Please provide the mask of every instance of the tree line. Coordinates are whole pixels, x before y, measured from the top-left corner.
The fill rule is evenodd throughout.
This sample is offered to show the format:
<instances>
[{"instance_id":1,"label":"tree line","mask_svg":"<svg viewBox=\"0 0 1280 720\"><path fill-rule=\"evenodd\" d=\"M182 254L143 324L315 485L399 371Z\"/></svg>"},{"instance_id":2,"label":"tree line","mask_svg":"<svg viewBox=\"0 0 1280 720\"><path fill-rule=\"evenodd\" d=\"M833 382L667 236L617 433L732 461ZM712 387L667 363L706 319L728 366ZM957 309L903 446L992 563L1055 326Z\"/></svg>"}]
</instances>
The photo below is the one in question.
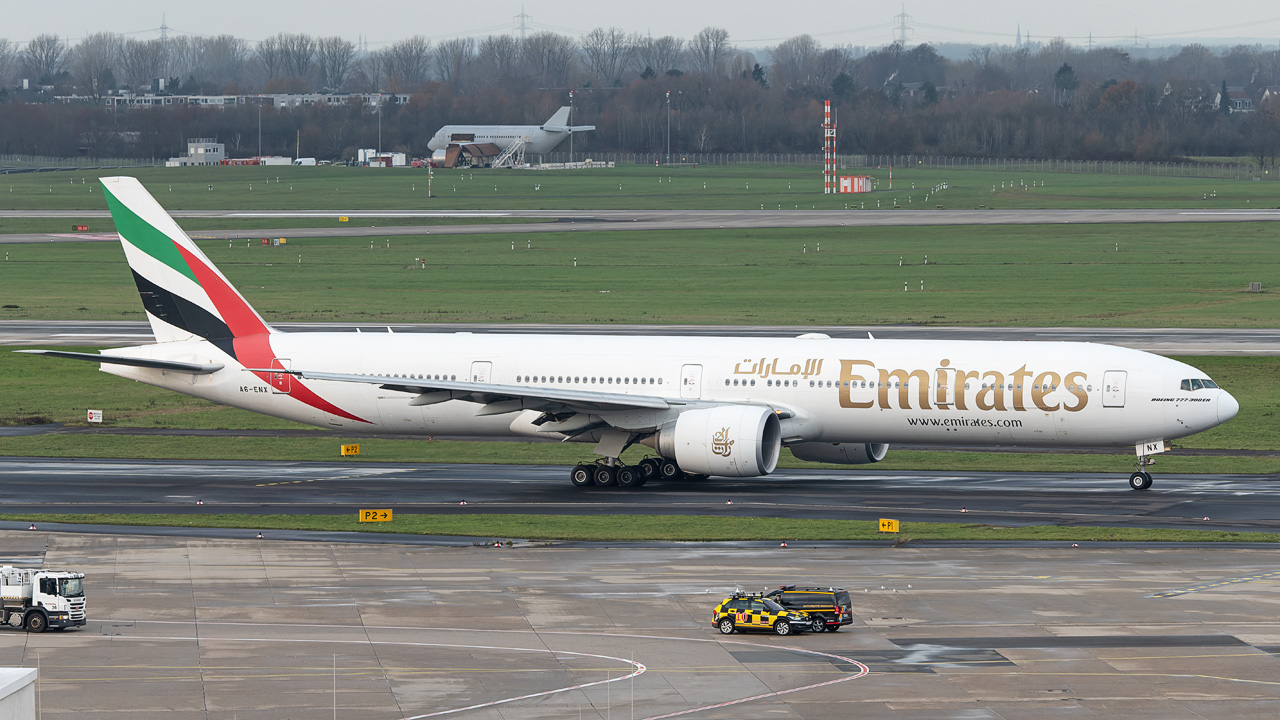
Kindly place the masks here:
<instances>
[{"instance_id":1,"label":"tree line","mask_svg":"<svg viewBox=\"0 0 1280 720\"><path fill-rule=\"evenodd\" d=\"M1083 49L1058 40L1033 47L977 46L963 59L946 59L928 44L861 49L824 45L807 34L755 51L736 47L725 30L708 26L690 38L643 36L616 28L598 28L578 38L550 32L430 41L419 34L369 52L341 38L281 32L254 44L230 35L144 40L97 32L72 45L55 35L40 35L21 47L0 38L0 153L162 157L182 151L186 137L218 137L234 156L257 151L290 155L299 142L318 157L347 158L359 147L374 147L381 123L382 147L422 155L434 130L447 123L539 123L573 95L574 122L598 126L577 142L582 150L663 154L669 141L673 152L812 152L820 145L821 100L832 99L839 118L840 150L851 153L1053 158L1166 160L1189 156L1252 156L1261 164L1273 164L1280 149L1280 103L1262 103L1268 88L1280 94L1280 51L1242 45L1219 51L1192 43L1155 59L1134 57L1118 47ZM162 77L168 93L242 95L317 92L388 92L410 94L410 102L376 111L363 102L287 109L162 107L130 110L102 107L104 96L146 90ZM1217 97L1233 90L1252 99L1254 112L1228 113Z\"/></svg>"}]
</instances>

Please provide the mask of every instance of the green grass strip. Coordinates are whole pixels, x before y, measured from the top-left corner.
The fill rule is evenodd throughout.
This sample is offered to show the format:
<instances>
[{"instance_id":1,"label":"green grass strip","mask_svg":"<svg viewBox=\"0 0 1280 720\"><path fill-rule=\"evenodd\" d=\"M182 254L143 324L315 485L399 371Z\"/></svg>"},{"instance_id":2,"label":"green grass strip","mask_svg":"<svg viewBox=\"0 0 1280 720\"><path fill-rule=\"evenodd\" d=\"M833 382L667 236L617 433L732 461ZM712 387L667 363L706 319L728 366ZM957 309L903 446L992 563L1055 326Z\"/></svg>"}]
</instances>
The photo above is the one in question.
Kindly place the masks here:
<instances>
[{"instance_id":1,"label":"green grass strip","mask_svg":"<svg viewBox=\"0 0 1280 720\"><path fill-rule=\"evenodd\" d=\"M580 516L520 514L396 514L392 522L360 523L355 515L254 515L232 514L185 515L149 514L12 514L0 514L0 520L41 523L69 523L132 526L158 526L276 530L333 531L463 536L500 540L511 539L590 541L762 541L883 540L886 544L918 540L1011 541L1249 542L1280 543L1280 533L1166 529L1047 526L1004 526L964 523L903 522L900 533L880 533L875 521L709 516L600 515Z\"/></svg>"}]
</instances>

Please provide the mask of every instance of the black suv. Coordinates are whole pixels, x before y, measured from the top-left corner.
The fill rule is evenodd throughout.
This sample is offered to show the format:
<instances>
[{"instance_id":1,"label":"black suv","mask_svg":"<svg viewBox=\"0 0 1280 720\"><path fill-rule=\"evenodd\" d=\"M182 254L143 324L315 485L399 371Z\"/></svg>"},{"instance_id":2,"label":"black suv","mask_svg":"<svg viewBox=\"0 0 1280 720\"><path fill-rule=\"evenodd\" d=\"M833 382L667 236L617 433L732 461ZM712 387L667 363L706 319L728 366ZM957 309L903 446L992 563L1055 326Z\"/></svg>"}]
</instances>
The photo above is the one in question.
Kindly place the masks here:
<instances>
[{"instance_id":1,"label":"black suv","mask_svg":"<svg viewBox=\"0 0 1280 720\"><path fill-rule=\"evenodd\" d=\"M765 597L773 600L788 609L801 610L815 618L821 618L826 631L831 632L837 631L841 627L852 623L852 608L850 596L844 589L786 585L767 593Z\"/></svg>"}]
</instances>

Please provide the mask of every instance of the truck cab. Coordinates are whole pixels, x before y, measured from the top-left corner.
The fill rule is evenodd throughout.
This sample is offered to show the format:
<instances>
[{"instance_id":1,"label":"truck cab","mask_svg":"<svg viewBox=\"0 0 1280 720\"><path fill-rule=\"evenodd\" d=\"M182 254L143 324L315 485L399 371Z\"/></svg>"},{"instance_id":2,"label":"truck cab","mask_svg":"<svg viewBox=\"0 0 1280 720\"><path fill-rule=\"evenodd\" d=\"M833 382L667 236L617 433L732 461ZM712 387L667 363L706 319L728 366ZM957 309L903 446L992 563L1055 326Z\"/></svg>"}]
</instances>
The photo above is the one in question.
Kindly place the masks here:
<instances>
[{"instance_id":1,"label":"truck cab","mask_svg":"<svg viewBox=\"0 0 1280 720\"><path fill-rule=\"evenodd\" d=\"M30 632L41 632L49 628L82 627L86 622L86 601L82 573L26 569L3 566L0 570L0 624L26 629Z\"/></svg>"}]
</instances>

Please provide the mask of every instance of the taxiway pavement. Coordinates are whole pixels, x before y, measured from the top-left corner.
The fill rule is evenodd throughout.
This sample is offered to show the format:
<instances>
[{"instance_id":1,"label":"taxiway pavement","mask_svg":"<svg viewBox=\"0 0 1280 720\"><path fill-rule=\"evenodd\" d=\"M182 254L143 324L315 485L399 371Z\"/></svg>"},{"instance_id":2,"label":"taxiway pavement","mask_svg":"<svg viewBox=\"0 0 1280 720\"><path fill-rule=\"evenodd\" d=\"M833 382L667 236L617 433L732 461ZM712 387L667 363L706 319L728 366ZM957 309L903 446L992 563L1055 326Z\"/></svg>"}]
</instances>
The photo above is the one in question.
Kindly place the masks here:
<instances>
[{"instance_id":1,"label":"taxiway pavement","mask_svg":"<svg viewBox=\"0 0 1280 720\"><path fill-rule=\"evenodd\" d=\"M698 230L780 228L1081 224L1280 222L1280 209L1233 209L1209 210L1140 209L801 210L794 209L727 210L547 210L437 211L416 210L248 211L216 210L170 210L175 218L256 219L332 219L336 224L340 215L365 221L382 218L411 219L474 219L473 224L361 226L207 230L191 231L193 238L238 239L268 237L387 237L432 234L542 233L576 231ZM113 241L112 234L23 233L0 235L0 244L69 241ZM109 218L106 210L65 211L47 210L0 210L0 218ZM528 223L506 222L513 219L530 219ZM485 222L502 218L502 223Z\"/></svg>"},{"instance_id":2,"label":"taxiway pavement","mask_svg":"<svg viewBox=\"0 0 1280 720\"><path fill-rule=\"evenodd\" d=\"M541 466L354 462L239 462L233 461L0 458L0 506L8 513L353 514L362 508L392 508L397 512L469 515L524 513L563 515L598 514L695 515L874 520L885 516L909 521L960 521L1009 525L1054 524L1082 527L1081 539L1088 540L1088 526L1114 526L1280 532L1280 476L1157 475L1151 491L1128 490L1127 467L1117 467L1115 474L883 472L871 466L846 470L782 470L764 479L715 478L701 481L652 482L640 489L576 488L569 484L567 467Z\"/></svg>"},{"instance_id":3,"label":"taxiway pavement","mask_svg":"<svg viewBox=\"0 0 1280 720\"><path fill-rule=\"evenodd\" d=\"M89 623L81 629L35 635L0 627L0 665L40 667L40 700L43 716L183 720L264 720L288 717L550 719L578 718L793 718L797 720L1075 717L1273 718L1280 714L1280 579L1271 552L1226 547L936 548L774 548L680 546L664 548L425 548L319 543L0 531L0 559L84 571ZM757 590L783 582L847 588L853 597L853 622L839 632L780 637L769 633L721 635L710 626L711 609L735 588Z\"/></svg>"}]
</instances>

